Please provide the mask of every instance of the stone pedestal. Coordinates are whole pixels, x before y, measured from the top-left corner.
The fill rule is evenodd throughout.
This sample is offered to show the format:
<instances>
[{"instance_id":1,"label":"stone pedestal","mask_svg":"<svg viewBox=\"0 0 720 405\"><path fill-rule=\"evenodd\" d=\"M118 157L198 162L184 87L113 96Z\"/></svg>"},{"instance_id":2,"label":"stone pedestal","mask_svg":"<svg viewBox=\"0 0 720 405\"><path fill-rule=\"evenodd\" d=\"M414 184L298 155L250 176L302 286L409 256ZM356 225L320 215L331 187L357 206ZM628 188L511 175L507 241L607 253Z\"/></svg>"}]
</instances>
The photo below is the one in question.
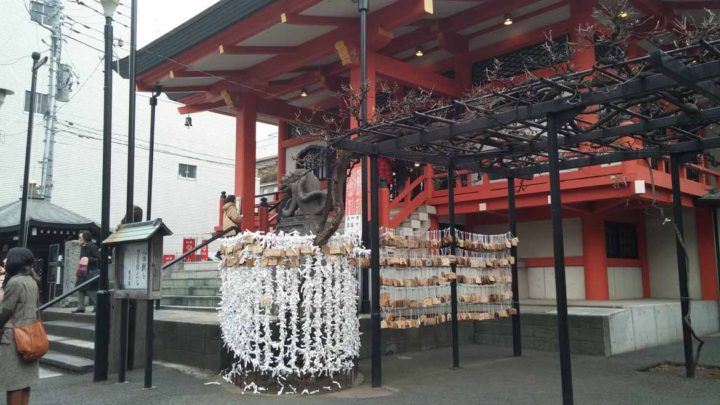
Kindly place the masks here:
<instances>
[{"instance_id":1,"label":"stone pedestal","mask_svg":"<svg viewBox=\"0 0 720 405\"><path fill-rule=\"evenodd\" d=\"M277 226L277 231L282 231L287 233L297 231L301 234L305 235L310 234L318 234L320 224L324 218L320 215L297 215L290 217L283 217L279 222Z\"/></svg>"}]
</instances>

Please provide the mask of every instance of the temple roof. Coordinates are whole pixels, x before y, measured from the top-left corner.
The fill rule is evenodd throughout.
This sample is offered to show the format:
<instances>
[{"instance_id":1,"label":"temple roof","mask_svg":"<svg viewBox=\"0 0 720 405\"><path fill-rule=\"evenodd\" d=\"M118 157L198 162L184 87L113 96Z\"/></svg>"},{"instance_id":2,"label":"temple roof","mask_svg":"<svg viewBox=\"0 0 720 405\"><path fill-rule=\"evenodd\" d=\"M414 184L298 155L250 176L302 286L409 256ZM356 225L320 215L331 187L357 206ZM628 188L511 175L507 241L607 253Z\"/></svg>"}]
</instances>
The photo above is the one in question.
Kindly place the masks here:
<instances>
[{"instance_id":1,"label":"temple roof","mask_svg":"<svg viewBox=\"0 0 720 405\"><path fill-rule=\"evenodd\" d=\"M42 199L28 199L27 216L30 226L36 226L40 227L84 230L88 230L92 231L99 230L98 226L91 220L50 202ZM0 207L0 233L10 232L17 231L20 221L21 201L19 200Z\"/></svg>"}]
</instances>

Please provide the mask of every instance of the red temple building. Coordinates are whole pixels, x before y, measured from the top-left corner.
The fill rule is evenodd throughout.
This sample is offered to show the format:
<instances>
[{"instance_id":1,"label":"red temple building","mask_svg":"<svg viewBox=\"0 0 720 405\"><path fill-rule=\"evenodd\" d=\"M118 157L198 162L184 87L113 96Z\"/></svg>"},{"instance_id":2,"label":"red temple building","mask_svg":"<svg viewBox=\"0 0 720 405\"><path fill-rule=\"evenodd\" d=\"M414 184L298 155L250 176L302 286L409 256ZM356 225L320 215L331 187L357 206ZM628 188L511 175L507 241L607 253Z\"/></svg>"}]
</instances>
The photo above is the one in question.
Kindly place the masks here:
<instances>
[{"instance_id":1,"label":"red temple building","mask_svg":"<svg viewBox=\"0 0 720 405\"><path fill-rule=\"evenodd\" d=\"M318 141L306 136L297 121L300 115L311 116L313 111L338 110L337 89L345 83L357 89L361 79L358 56L359 26L357 5L348 0L223 0L138 52L138 89L151 92L158 84L167 95L185 105L179 108L181 114L209 111L236 117L236 157L234 193L246 201L255 201L255 127L257 121L279 125L278 177L297 168L298 155L318 152ZM485 70L500 59L506 77L521 74L529 59L535 60L535 75L548 74L547 63L539 56L547 37L559 46L580 42L577 26L595 22L591 14L598 0L372 0L368 23L368 80L373 87L383 82L403 88L423 88L444 96L460 97L483 79ZM568 295L571 300L671 299L679 296L674 229L663 220L672 217L669 162L662 160L638 160L566 171L561 175ZM712 202L720 173L703 162L685 165L681 172L686 240L689 256L690 297L694 300L718 301L717 220ZM519 219L520 298L532 303L555 298L548 182L547 175L518 181L517 203ZM445 173L435 173L432 167L405 166L401 178L394 162L388 162L396 176L381 205L381 225L426 229L447 223L448 195ZM478 232L507 231L507 182L472 173L462 173L456 185L456 210L461 229ZM634 11L668 26L677 17L701 18L704 8L720 9L720 1L631 0ZM273 217L258 220L254 204L243 204L244 227L265 226ZM589 49L572 54L572 62L579 68L591 68L596 62L596 51ZM629 47L636 56L645 55L651 44L640 39ZM370 110L383 101L370 96ZM327 171L316 170L321 179Z\"/></svg>"}]
</instances>

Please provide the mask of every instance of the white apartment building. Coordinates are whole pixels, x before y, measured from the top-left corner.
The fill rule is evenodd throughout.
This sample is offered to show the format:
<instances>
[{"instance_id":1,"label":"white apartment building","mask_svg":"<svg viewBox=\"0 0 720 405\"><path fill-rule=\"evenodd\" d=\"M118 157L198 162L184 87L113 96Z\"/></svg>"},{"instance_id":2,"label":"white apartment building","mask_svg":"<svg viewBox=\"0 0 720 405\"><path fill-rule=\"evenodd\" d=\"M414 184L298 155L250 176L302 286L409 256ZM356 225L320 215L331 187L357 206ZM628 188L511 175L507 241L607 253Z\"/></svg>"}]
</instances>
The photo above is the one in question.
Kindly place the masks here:
<instances>
[{"instance_id":1,"label":"white apartment building","mask_svg":"<svg viewBox=\"0 0 720 405\"><path fill-rule=\"evenodd\" d=\"M210 113L192 114L192 127L185 127L185 117L178 114L177 105L162 95L157 105L154 186L152 214L164 220L174 235L165 239L165 253L174 254L182 251L182 239L186 237L209 237L218 220L218 200L221 191L233 192L235 119ZM104 21L99 2L62 0L62 45L61 62L70 66L76 79L68 102L57 102L53 163L52 202L99 223L101 203L103 88L102 32ZM30 91L32 52L37 51L48 57L50 50L50 31L31 19L31 11L38 10L41 16L45 14L42 2L23 0L0 0L4 21L0 26L0 87L13 91L0 109L0 206L20 199L29 111L26 92ZM111 224L118 224L124 215L126 200L128 117L128 82L113 72L114 88L112 164ZM137 101L134 203L145 209L147 200L149 127L150 115L149 94L138 94ZM49 70L47 64L38 71L38 97L33 135L30 179L40 184L41 180L45 133L44 115L48 90ZM125 57L129 51L129 9L122 4L115 22L115 58ZM262 161L277 154L276 127L258 123L259 136L257 158Z\"/></svg>"}]
</instances>

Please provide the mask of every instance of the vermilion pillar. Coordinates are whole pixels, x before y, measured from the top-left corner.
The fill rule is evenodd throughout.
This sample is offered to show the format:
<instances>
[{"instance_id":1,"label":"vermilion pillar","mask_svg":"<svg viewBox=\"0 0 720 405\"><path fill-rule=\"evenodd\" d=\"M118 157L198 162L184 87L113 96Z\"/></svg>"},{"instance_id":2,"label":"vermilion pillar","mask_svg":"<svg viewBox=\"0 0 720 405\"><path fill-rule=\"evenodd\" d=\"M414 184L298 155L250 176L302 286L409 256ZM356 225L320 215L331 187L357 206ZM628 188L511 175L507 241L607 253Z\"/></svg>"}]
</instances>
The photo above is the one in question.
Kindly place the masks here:
<instances>
[{"instance_id":1,"label":"vermilion pillar","mask_svg":"<svg viewBox=\"0 0 720 405\"><path fill-rule=\"evenodd\" d=\"M582 221L583 243L583 262L584 268L586 300L609 300L609 294L605 232L605 227L603 219L597 216L583 216Z\"/></svg>"},{"instance_id":2,"label":"vermilion pillar","mask_svg":"<svg viewBox=\"0 0 720 405\"><path fill-rule=\"evenodd\" d=\"M697 244L700 272L701 290L702 300L718 300L718 286L715 247L716 246L713 228L713 218L710 209L702 207L695 207L696 222Z\"/></svg>"},{"instance_id":3,"label":"vermilion pillar","mask_svg":"<svg viewBox=\"0 0 720 405\"><path fill-rule=\"evenodd\" d=\"M256 160L256 121L257 117L255 96L251 94L244 94L241 103L236 112L236 142L235 165L235 193L236 197L241 198L242 229L254 229L255 219L254 207L255 205L255 182Z\"/></svg>"},{"instance_id":4,"label":"vermilion pillar","mask_svg":"<svg viewBox=\"0 0 720 405\"><path fill-rule=\"evenodd\" d=\"M283 146L283 142L288 139L288 130L289 130L287 121L280 120L278 124L278 149L277 172L277 179L278 185L286 172L286 156L285 147Z\"/></svg>"}]
</instances>

